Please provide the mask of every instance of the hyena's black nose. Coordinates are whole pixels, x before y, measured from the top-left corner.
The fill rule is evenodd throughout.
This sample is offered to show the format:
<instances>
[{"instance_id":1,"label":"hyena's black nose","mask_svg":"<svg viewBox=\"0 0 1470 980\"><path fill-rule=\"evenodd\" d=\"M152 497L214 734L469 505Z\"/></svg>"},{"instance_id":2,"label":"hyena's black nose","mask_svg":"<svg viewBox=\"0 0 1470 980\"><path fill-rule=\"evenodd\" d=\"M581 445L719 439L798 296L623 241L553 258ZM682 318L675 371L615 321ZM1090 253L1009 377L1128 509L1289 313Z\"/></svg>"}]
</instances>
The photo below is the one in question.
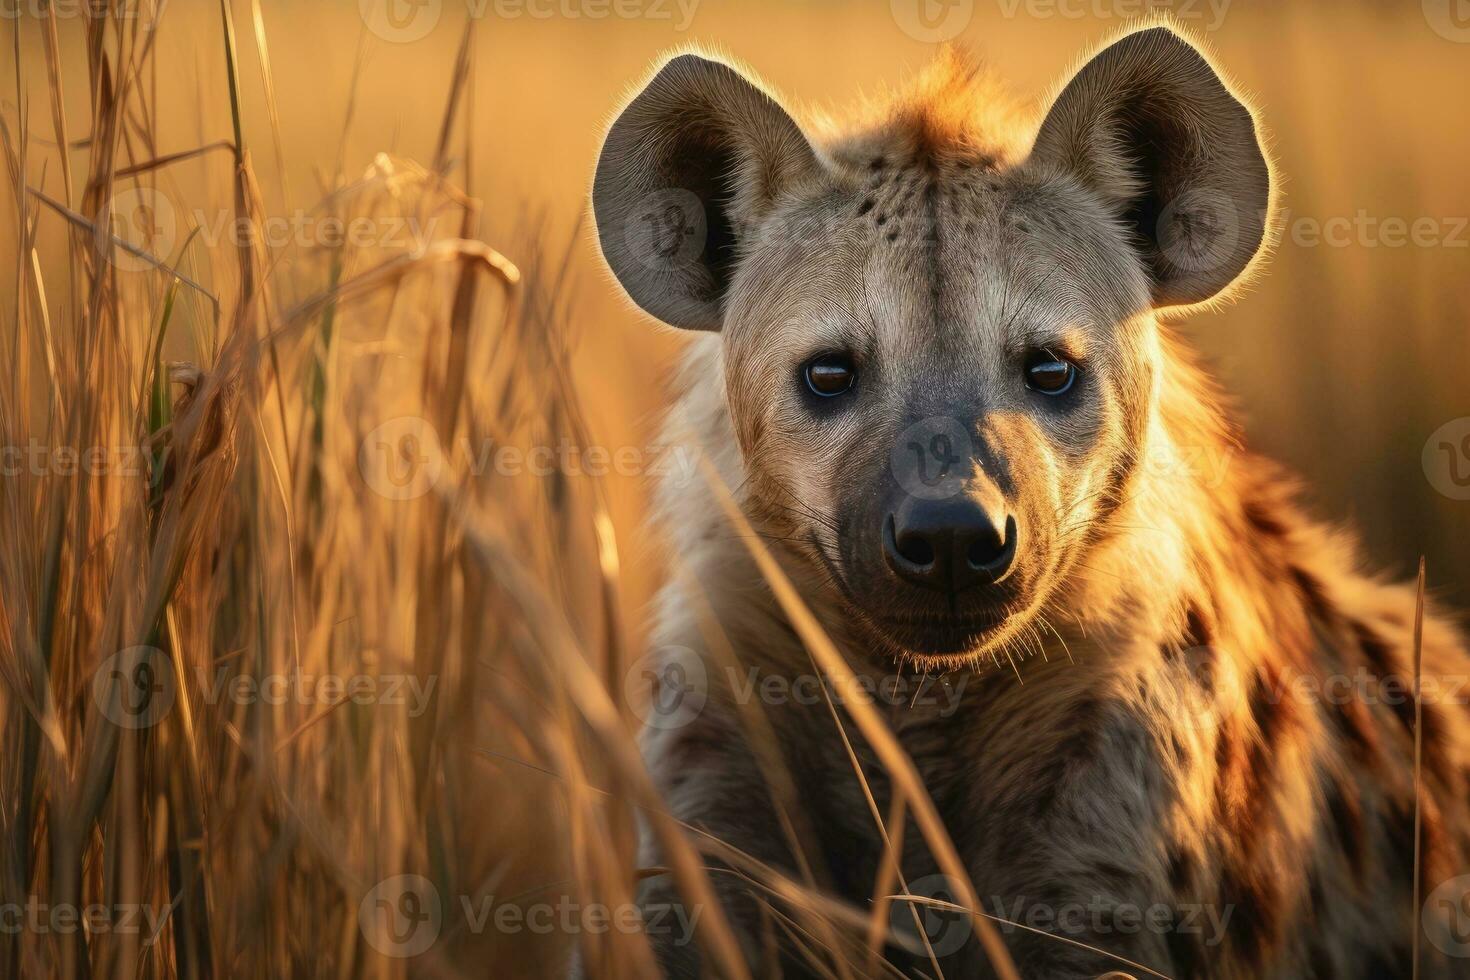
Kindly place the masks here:
<instances>
[{"instance_id":1,"label":"hyena's black nose","mask_svg":"<svg viewBox=\"0 0 1470 980\"><path fill-rule=\"evenodd\" d=\"M923 587L956 592L975 586L1000 582L1014 562L1018 532L1014 516L989 515L980 502L964 494L932 500L909 495L885 521L884 548L889 567L902 578Z\"/></svg>"}]
</instances>

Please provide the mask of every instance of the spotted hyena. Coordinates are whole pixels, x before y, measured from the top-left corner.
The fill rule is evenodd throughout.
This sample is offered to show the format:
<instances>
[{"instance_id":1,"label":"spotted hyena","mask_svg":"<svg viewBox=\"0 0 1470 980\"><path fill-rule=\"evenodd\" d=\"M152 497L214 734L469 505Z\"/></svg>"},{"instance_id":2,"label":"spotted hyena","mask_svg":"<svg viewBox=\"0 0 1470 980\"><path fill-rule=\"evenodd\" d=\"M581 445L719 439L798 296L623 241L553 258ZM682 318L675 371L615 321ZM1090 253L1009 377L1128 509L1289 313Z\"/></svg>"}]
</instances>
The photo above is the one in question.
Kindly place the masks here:
<instances>
[{"instance_id":1,"label":"spotted hyena","mask_svg":"<svg viewBox=\"0 0 1470 980\"><path fill-rule=\"evenodd\" d=\"M726 62L690 53L667 59L609 128L592 194L601 248L613 273L638 307L693 334L670 431L709 460L839 649L863 679L923 777L988 913L1035 927L1000 930L1021 977L1090 977L1116 969L1182 978L1407 978L1419 908L1424 976L1470 976L1470 771L1465 644L1432 609L1423 621L1421 904L1413 902L1415 705L1411 693L1415 591L1362 573L1351 541L1302 514L1287 476L1243 449L1215 388L1158 311L1214 302L1252 271L1270 241L1275 189L1255 115L1194 45L1163 25L1125 33L1082 66L1033 124L960 54L946 53L905 93L846 124L795 120L768 91ZM895 891L874 814L891 821L891 785L871 746L842 722L874 799L868 800L822 687L800 684L812 661L708 483L670 482L661 500L677 573L660 602L652 665L677 680L650 708L644 751L673 814L772 869L865 911ZM710 875L754 975L872 971L859 924L852 948L802 928L745 866ZM946 977L986 975L992 970L966 919L932 946ZM932 852L913 829L901 836L901 874L914 890L944 891ZM672 931L653 937L663 969L677 977L700 973L705 947ZM898 916L886 953L899 970L936 974L904 929ZM650 905L682 900L668 875L645 878L641 900ZM666 861L650 839L645 864Z\"/></svg>"}]
</instances>

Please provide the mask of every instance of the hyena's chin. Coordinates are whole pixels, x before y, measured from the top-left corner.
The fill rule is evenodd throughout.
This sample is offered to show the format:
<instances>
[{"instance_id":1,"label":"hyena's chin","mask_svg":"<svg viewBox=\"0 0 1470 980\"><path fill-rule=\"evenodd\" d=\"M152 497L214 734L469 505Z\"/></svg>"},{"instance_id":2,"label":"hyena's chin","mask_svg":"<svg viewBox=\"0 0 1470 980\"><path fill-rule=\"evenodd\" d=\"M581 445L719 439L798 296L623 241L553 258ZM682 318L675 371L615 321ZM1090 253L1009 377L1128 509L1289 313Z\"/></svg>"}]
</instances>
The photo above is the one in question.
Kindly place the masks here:
<instances>
[{"instance_id":1,"label":"hyena's chin","mask_svg":"<svg viewBox=\"0 0 1470 980\"><path fill-rule=\"evenodd\" d=\"M1021 594L968 596L963 593L929 597L908 595L900 606L890 588L886 597L876 595L867 601L845 589L843 599L849 615L850 634L875 652L934 671L943 672L991 661L993 652L1002 648L1030 622L1033 603Z\"/></svg>"},{"instance_id":2,"label":"hyena's chin","mask_svg":"<svg viewBox=\"0 0 1470 980\"><path fill-rule=\"evenodd\" d=\"M878 620L866 612L853 609L856 638L870 649L896 661L911 664L925 671L940 673L990 664L995 656L1022 627L1023 614L1010 614L1000 609L989 615L965 618L943 616L921 617L910 620Z\"/></svg>"}]
</instances>

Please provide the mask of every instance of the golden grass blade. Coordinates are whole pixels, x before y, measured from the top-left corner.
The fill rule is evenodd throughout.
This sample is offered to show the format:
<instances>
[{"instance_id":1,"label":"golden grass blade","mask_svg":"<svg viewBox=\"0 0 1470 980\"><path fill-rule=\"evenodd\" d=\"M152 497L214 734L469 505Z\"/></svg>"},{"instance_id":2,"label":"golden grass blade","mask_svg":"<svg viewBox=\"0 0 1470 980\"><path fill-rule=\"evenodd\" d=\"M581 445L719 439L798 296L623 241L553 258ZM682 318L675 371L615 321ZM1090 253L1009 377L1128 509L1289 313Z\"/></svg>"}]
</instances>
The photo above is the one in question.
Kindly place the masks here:
<instances>
[{"instance_id":1,"label":"golden grass blade","mask_svg":"<svg viewBox=\"0 0 1470 980\"><path fill-rule=\"evenodd\" d=\"M286 206L286 211L291 211L289 180L286 168L281 126L265 26L260 0L251 0L251 13L254 39L261 68L261 79L272 136L272 141L277 169L277 178Z\"/></svg>"},{"instance_id":2,"label":"golden grass blade","mask_svg":"<svg viewBox=\"0 0 1470 980\"><path fill-rule=\"evenodd\" d=\"M412 273L433 265L464 260L491 274L508 289L519 283L522 276L515 265L483 242L453 239L435 242L417 252L388 260L341 283L336 288L312 297L285 311L280 319L287 325L298 325L312 320L331 304L343 305L365 296Z\"/></svg>"},{"instance_id":3,"label":"golden grass blade","mask_svg":"<svg viewBox=\"0 0 1470 980\"><path fill-rule=\"evenodd\" d=\"M1426 560L1422 555L1418 566L1413 636L1414 748L1414 832L1412 906L1411 977L1418 980L1420 969L1420 943L1422 907L1422 890L1421 845L1422 825L1421 803L1422 789L1423 736L1421 689L1423 630L1425 600Z\"/></svg>"},{"instance_id":4,"label":"golden grass blade","mask_svg":"<svg viewBox=\"0 0 1470 980\"><path fill-rule=\"evenodd\" d=\"M118 248L168 274L192 288L209 300L217 316L220 309L219 299L205 287L170 264L118 237L109 233L106 237L110 245ZM87 230L96 238L97 230L93 222L33 188L26 188L30 194L72 223Z\"/></svg>"},{"instance_id":5,"label":"golden grass blade","mask_svg":"<svg viewBox=\"0 0 1470 980\"><path fill-rule=\"evenodd\" d=\"M442 120L434 158L434 171L442 176L447 174L449 164L448 155L453 126L460 100L464 95L471 72L473 43L476 20L471 18L461 36L452 74L450 90Z\"/></svg>"},{"instance_id":6,"label":"golden grass blade","mask_svg":"<svg viewBox=\"0 0 1470 980\"><path fill-rule=\"evenodd\" d=\"M869 969L873 968L881 955L884 936L888 920L890 905L887 895L898 878L900 870L899 866L906 811L903 797L896 794L891 801L887 823L889 836L879 866L879 875L874 887L873 911L869 918L867 941L869 953ZM922 925L915 916L915 920L923 934ZM906 885L903 892L909 893Z\"/></svg>"},{"instance_id":7,"label":"golden grass blade","mask_svg":"<svg viewBox=\"0 0 1470 980\"><path fill-rule=\"evenodd\" d=\"M201 157L218 150L229 150L232 155L236 155L236 146L227 140L219 140L203 146L158 157L117 169L113 175L114 179L126 178L168 167L174 164L186 162Z\"/></svg>"}]
</instances>

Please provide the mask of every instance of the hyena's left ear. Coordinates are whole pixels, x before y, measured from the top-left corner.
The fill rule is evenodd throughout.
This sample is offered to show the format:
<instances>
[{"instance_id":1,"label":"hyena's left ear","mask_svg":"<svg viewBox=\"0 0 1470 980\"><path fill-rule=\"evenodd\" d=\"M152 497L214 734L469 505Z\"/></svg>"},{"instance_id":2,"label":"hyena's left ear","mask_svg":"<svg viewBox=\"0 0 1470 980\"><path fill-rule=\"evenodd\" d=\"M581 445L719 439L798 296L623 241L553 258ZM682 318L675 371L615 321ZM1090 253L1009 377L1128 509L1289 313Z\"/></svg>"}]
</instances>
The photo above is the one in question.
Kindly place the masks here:
<instances>
[{"instance_id":1,"label":"hyena's left ear","mask_svg":"<svg viewBox=\"0 0 1470 980\"><path fill-rule=\"evenodd\" d=\"M814 150L798 126L775 100L728 65L686 53L667 62L613 122L602 147L593 184L592 201L600 244L606 261L631 298L648 313L669 324L692 329L718 330L722 323L724 298L739 250L782 193L822 172Z\"/></svg>"},{"instance_id":2,"label":"hyena's left ear","mask_svg":"<svg viewBox=\"0 0 1470 980\"><path fill-rule=\"evenodd\" d=\"M1153 302L1158 306L1198 303L1216 295L1239 276L1263 244L1268 218L1270 175L1250 111L1230 93L1206 59L1190 43L1164 27L1154 27L1125 36L1090 60L1064 88L1042 123L1031 158L1067 172L1102 196L1131 229L1153 281Z\"/></svg>"}]
</instances>

